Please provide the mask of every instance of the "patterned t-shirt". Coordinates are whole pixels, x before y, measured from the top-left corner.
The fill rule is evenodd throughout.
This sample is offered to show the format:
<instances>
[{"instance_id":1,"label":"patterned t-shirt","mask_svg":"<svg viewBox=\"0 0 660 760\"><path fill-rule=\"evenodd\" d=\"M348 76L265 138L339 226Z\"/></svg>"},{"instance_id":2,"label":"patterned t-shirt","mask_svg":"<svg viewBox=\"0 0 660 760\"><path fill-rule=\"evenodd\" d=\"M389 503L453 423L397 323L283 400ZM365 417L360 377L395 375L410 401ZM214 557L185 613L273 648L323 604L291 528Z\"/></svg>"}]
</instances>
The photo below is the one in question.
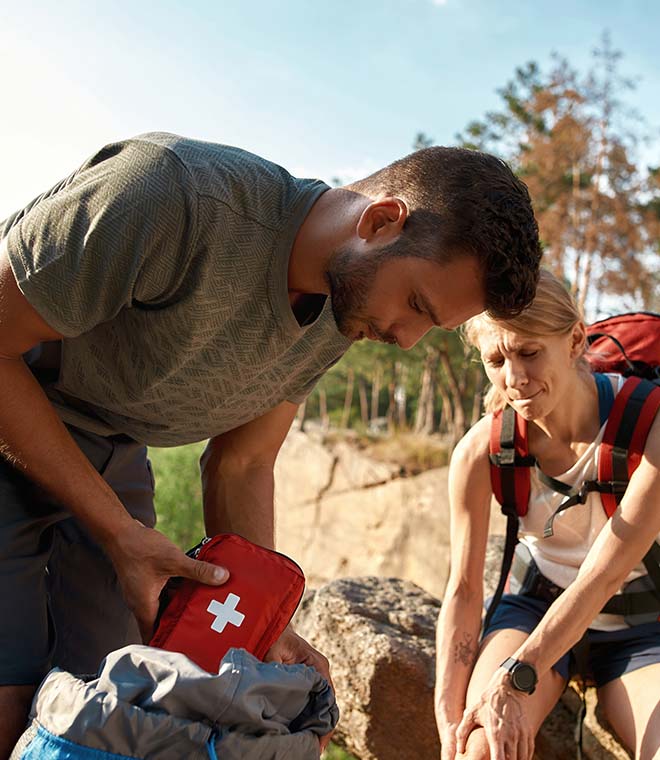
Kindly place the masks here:
<instances>
[{"instance_id":1,"label":"patterned t-shirt","mask_svg":"<svg viewBox=\"0 0 660 760\"><path fill-rule=\"evenodd\" d=\"M106 146L63 182L0 225L19 288L45 321L64 336L58 347L57 376L43 385L63 420L102 434L123 433L150 445L177 445L217 435L258 417L285 400L300 402L351 344L337 330L328 298L314 323L300 328L289 305L287 286L288 261L296 233L316 199L328 188L321 181L296 179L279 166L237 148L154 133Z\"/></svg>"}]
</instances>

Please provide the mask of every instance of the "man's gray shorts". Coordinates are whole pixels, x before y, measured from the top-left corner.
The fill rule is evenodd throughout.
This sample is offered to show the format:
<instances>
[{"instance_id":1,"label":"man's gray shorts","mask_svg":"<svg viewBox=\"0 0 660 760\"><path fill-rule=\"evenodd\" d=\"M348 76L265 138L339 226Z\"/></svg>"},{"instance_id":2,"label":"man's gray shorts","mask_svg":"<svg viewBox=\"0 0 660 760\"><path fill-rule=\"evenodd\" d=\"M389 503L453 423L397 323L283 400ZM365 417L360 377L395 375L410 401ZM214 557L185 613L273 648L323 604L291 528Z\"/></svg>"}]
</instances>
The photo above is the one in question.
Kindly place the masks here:
<instances>
[{"instance_id":1,"label":"man's gray shorts","mask_svg":"<svg viewBox=\"0 0 660 760\"><path fill-rule=\"evenodd\" d=\"M108 651L140 640L135 620L124 604L112 565L78 521L0 457L0 685L38 684L51 667L58 666L76 673L94 673ZM69 426L69 431L86 456L115 492L130 514L149 527L154 527L153 478L144 446L125 436L103 437Z\"/></svg>"}]
</instances>

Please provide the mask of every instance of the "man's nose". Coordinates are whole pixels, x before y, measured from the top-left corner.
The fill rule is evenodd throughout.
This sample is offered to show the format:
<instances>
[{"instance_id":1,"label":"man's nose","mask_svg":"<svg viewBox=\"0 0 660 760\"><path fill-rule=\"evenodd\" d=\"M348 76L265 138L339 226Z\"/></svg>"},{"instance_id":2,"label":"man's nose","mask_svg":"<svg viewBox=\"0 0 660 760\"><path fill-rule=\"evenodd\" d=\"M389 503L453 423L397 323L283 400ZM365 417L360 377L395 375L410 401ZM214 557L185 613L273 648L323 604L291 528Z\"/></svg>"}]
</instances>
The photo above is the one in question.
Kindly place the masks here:
<instances>
[{"instance_id":1,"label":"man's nose","mask_svg":"<svg viewBox=\"0 0 660 760\"><path fill-rule=\"evenodd\" d=\"M429 331L434 326L430 319L420 320L408 325L403 325L393 326L391 333L395 338L400 348L407 350L411 348L419 342Z\"/></svg>"}]
</instances>

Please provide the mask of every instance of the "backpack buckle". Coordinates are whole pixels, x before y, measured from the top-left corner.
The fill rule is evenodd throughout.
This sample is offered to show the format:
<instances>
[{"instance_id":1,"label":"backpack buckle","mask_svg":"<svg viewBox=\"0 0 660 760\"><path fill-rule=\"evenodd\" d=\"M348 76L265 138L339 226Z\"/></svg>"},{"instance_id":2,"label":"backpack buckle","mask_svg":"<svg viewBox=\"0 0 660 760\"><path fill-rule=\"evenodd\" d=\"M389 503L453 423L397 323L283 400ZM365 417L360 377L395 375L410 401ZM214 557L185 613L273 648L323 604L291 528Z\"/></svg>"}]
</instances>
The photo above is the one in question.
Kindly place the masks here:
<instances>
[{"instance_id":1,"label":"backpack buckle","mask_svg":"<svg viewBox=\"0 0 660 760\"><path fill-rule=\"evenodd\" d=\"M587 499L590 492L593 488L588 487L590 486L589 482L584 482L580 488L575 495L576 503L585 504Z\"/></svg>"}]
</instances>

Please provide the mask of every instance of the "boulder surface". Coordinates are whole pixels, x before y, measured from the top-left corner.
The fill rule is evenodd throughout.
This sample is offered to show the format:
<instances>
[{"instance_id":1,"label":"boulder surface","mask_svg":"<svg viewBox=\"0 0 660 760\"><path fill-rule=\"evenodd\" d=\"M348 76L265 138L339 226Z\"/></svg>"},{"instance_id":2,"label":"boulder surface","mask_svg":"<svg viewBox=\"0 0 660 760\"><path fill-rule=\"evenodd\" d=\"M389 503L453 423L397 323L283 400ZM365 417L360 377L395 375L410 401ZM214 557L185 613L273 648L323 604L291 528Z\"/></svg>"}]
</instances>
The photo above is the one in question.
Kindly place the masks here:
<instances>
[{"instance_id":1,"label":"boulder surface","mask_svg":"<svg viewBox=\"0 0 660 760\"><path fill-rule=\"evenodd\" d=\"M296 617L296 625L301 634L329 658L342 718L334 739L360 760L439 760L439 746L433 714L434 654L434 630L441 602L410 582L394 578L363 577L339 579L307 595ZM535 757L541 760L567 760L576 757L575 730L580 700L574 688L569 687L542 727L537 738ZM584 727L583 754L586 760L627 760L630 756L597 717L595 693L590 689L587 694L588 712Z\"/></svg>"}]
</instances>

